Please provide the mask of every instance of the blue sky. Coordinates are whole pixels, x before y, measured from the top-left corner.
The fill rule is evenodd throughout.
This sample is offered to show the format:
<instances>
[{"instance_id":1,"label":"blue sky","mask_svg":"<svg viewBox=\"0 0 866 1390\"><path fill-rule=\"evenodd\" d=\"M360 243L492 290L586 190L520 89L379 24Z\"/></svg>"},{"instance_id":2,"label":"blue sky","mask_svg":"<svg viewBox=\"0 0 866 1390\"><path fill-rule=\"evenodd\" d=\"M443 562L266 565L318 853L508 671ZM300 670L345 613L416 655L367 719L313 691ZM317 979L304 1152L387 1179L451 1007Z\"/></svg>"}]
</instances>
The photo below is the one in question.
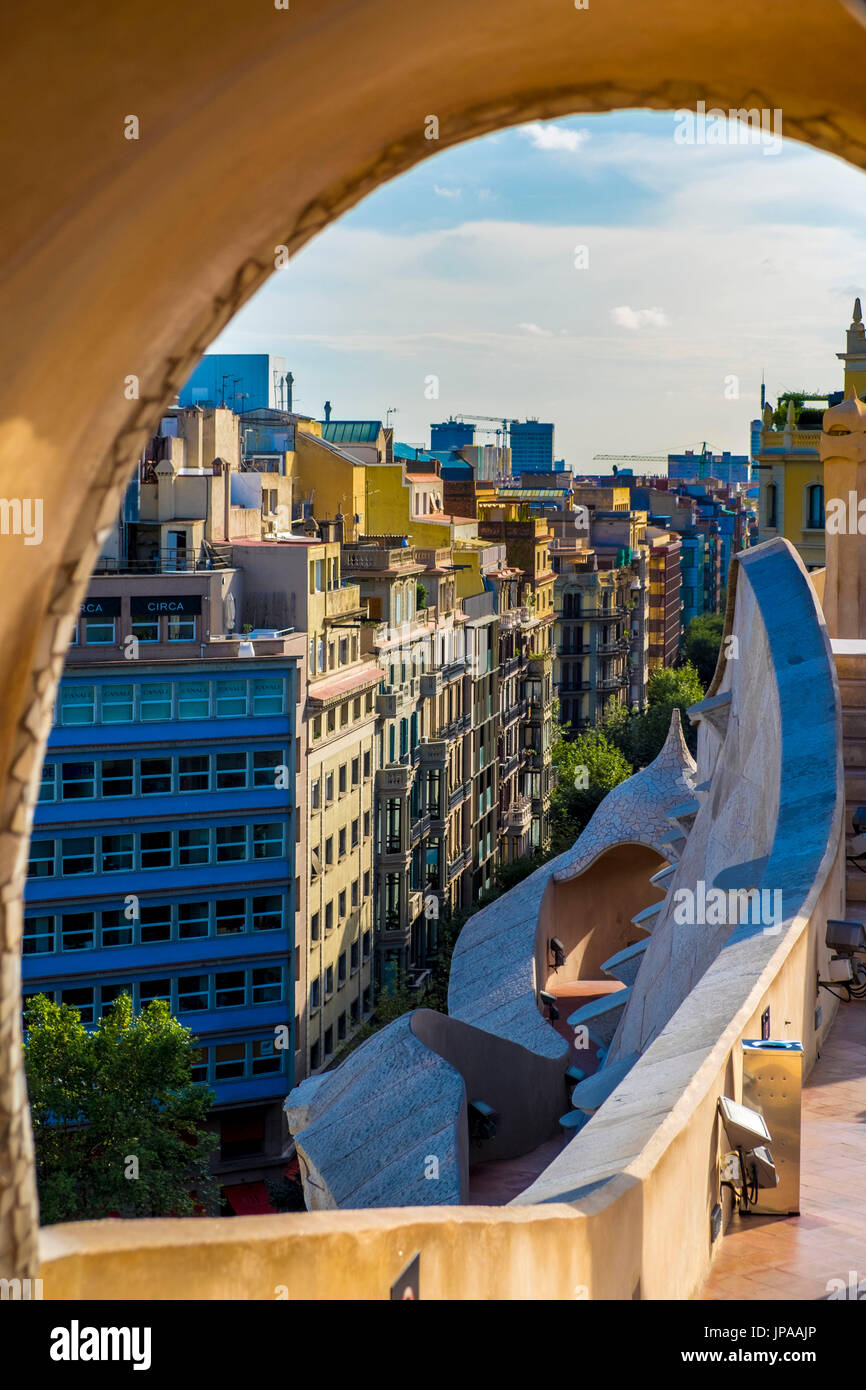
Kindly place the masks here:
<instances>
[{"instance_id":1,"label":"blue sky","mask_svg":"<svg viewBox=\"0 0 866 1390\"><path fill-rule=\"evenodd\" d=\"M675 113L628 112L517 127L441 152L376 192L320 236L267 284L214 343L214 350L282 353L294 374L296 409L318 416L330 398L335 418L382 418L390 406L399 439L429 444L429 423L457 412L553 419L557 454L578 470L587 470L595 452L663 453L709 442L715 448L746 452L749 420L758 413L762 369L770 396L785 389L832 390L841 386L839 352L855 294L866 293L866 179L839 161L788 140L773 154L734 124L727 127L728 144L678 144Z\"/></svg>"}]
</instances>

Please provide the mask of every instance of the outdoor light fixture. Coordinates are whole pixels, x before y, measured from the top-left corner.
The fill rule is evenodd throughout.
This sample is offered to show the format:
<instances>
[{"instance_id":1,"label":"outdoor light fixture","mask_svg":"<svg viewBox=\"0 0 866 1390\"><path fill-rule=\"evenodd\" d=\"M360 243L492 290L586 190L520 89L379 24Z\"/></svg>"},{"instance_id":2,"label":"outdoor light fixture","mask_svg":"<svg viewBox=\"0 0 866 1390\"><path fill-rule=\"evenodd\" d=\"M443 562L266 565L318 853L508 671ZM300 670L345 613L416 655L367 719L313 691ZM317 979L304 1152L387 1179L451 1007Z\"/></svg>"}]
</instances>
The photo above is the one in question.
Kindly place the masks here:
<instances>
[{"instance_id":1,"label":"outdoor light fixture","mask_svg":"<svg viewBox=\"0 0 866 1390\"><path fill-rule=\"evenodd\" d=\"M493 1139L496 1133L499 1116L488 1103L478 1099L469 1102L468 1110L469 1130L470 1140L475 1143L482 1143Z\"/></svg>"},{"instance_id":2,"label":"outdoor light fixture","mask_svg":"<svg viewBox=\"0 0 866 1390\"><path fill-rule=\"evenodd\" d=\"M866 961L859 958L860 953L866 952L866 928L862 922L854 920L828 919L825 938L826 946L833 952L829 964L829 980L818 978L818 986L826 989L838 997L846 1000L866 998ZM833 985L840 985L844 993L838 994Z\"/></svg>"},{"instance_id":3,"label":"outdoor light fixture","mask_svg":"<svg viewBox=\"0 0 866 1390\"><path fill-rule=\"evenodd\" d=\"M548 1019L552 1022L558 1021L560 1016L556 1003L556 996L546 991L539 991L539 997L540 1001L548 1010Z\"/></svg>"},{"instance_id":4,"label":"outdoor light fixture","mask_svg":"<svg viewBox=\"0 0 866 1390\"><path fill-rule=\"evenodd\" d=\"M564 966L566 958L566 951L564 946L560 939L553 937L549 943L549 949L553 959L553 968L557 969Z\"/></svg>"},{"instance_id":5,"label":"outdoor light fixture","mask_svg":"<svg viewBox=\"0 0 866 1390\"><path fill-rule=\"evenodd\" d=\"M763 1116L755 1110L724 1096L719 1098L719 1112L729 1141L735 1147L723 1155L720 1161L720 1185L730 1189L734 1195L740 1213L745 1214L757 1203L759 1189L775 1188L779 1182L778 1174L767 1144L771 1137Z\"/></svg>"}]
</instances>

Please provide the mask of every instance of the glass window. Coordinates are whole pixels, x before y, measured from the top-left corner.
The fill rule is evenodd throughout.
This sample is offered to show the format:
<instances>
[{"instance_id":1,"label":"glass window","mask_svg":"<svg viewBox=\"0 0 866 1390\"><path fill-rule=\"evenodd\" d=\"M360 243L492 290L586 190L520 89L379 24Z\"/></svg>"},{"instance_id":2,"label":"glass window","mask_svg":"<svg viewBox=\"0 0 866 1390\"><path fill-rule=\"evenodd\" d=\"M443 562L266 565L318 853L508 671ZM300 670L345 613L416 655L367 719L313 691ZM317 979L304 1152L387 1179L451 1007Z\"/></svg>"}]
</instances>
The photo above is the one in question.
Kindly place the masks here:
<instances>
[{"instance_id":1,"label":"glass window","mask_svg":"<svg viewBox=\"0 0 866 1390\"><path fill-rule=\"evenodd\" d=\"M141 683L139 698L139 717L144 722L167 721L171 719L172 711L172 689L170 681L157 683Z\"/></svg>"},{"instance_id":2,"label":"glass window","mask_svg":"<svg viewBox=\"0 0 866 1390\"><path fill-rule=\"evenodd\" d=\"M214 1049L214 1080L228 1079L242 1076L244 1072L245 1046L244 1042L218 1045Z\"/></svg>"},{"instance_id":3,"label":"glass window","mask_svg":"<svg viewBox=\"0 0 866 1390\"><path fill-rule=\"evenodd\" d=\"M350 954L350 968L352 972L359 968L360 960L360 941L357 939L351 943Z\"/></svg>"},{"instance_id":4,"label":"glass window","mask_svg":"<svg viewBox=\"0 0 866 1390\"><path fill-rule=\"evenodd\" d=\"M253 857L257 859L279 857L283 850L283 827L278 823L262 823L253 825Z\"/></svg>"},{"instance_id":5,"label":"glass window","mask_svg":"<svg viewBox=\"0 0 866 1390\"><path fill-rule=\"evenodd\" d=\"M101 691L101 723L106 724L132 722L134 713L133 698L133 688L131 684L106 684Z\"/></svg>"},{"instance_id":6,"label":"glass window","mask_svg":"<svg viewBox=\"0 0 866 1390\"><path fill-rule=\"evenodd\" d=\"M229 681L225 680L215 681L216 702L215 715L220 718L245 716L246 712L246 682L242 680Z\"/></svg>"},{"instance_id":7,"label":"glass window","mask_svg":"<svg viewBox=\"0 0 866 1390\"><path fill-rule=\"evenodd\" d=\"M69 951L89 949L94 946L94 914L91 912L65 913L61 919L61 948L65 951Z\"/></svg>"},{"instance_id":8,"label":"glass window","mask_svg":"<svg viewBox=\"0 0 866 1390\"><path fill-rule=\"evenodd\" d=\"M119 760L104 760L101 764L101 793L104 798L133 796L133 762L130 758Z\"/></svg>"},{"instance_id":9,"label":"glass window","mask_svg":"<svg viewBox=\"0 0 866 1390\"><path fill-rule=\"evenodd\" d=\"M73 726L92 725L95 720L95 687L82 685L68 686L64 684L60 688L58 709L60 725L68 727Z\"/></svg>"},{"instance_id":10,"label":"glass window","mask_svg":"<svg viewBox=\"0 0 866 1390\"><path fill-rule=\"evenodd\" d=\"M254 896L252 910L252 922L253 930L276 930L282 928L282 900L280 895Z\"/></svg>"},{"instance_id":11,"label":"glass window","mask_svg":"<svg viewBox=\"0 0 866 1390\"><path fill-rule=\"evenodd\" d=\"M184 939L207 936L209 932L209 904L205 902L185 902L178 904L177 913L179 938Z\"/></svg>"},{"instance_id":12,"label":"glass window","mask_svg":"<svg viewBox=\"0 0 866 1390\"><path fill-rule=\"evenodd\" d=\"M281 678L255 679L251 682L252 694L253 714L257 716L276 715L283 713L284 703L284 682Z\"/></svg>"},{"instance_id":13,"label":"glass window","mask_svg":"<svg viewBox=\"0 0 866 1390\"><path fill-rule=\"evenodd\" d=\"M209 790L210 782L210 761L208 755L179 756L178 763L178 792L193 792Z\"/></svg>"},{"instance_id":14,"label":"glass window","mask_svg":"<svg viewBox=\"0 0 866 1390\"><path fill-rule=\"evenodd\" d=\"M215 1008L242 1006L245 1002L245 974L243 970L227 972L218 972L215 977Z\"/></svg>"},{"instance_id":15,"label":"glass window","mask_svg":"<svg viewBox=\"0 0 866 1390\"><path fill-rule=\"evenodd\" d=\"M140 868L145 869L151 869L161 867L170 867L172 862L171 831L155 831L153 832L142 832L140 840Z\"/></svg>"},{"instance_id":16,"label":"glass window","mask_svg":"<svg viewBox=\"0 0 866 1390\"><path fill-rule=\"evenodd\" d=\"M132 620L131 628L133 636L142 644L151 644L159 642L159 617L138 617Z\"/></svg>"},{"instance_id":17,"label":"glass window","mask_svg":"<svg viewBox=\"0 0 866 1390\"><path fill-rule=\"evenodd\" d=\"M94 1023L94 987L81 987L65 989L60 992L60 1000L62 1004L69 1006L78 1010L83 1024Z\"/></svg>"},{"instance_id":18,"label":"glass window","mask_svg":"<svg viewBox=\"0 0 866 1390\"><path fill-rule=\"evenodd\" d=\"M320 1005L320 979L318 977L311 982L310 989L310 1009L317 1009Z\"/></svg>"},{"instance_id":19,"label":"glass window","mask_svg":"<svg viewBox=\"0 0 866 1390\"><path fill-rule=\"evenodd\" d=\"M253 786L275 787L281 769L288 766L286 754L284 749L259 751L253 752ZM311 808L316 809L319 803L319 780L312 783L311 794Z\"/></svg>"},{"instance_id":20,"label":"glass window","mask_svg":"<svg viewBox=\"0 0 866 1390\"><path fill-rule=\"evenodd\" d=\"M23 929L23 954L37 954L50 953L54 951L54 916L25 917Z\"/></svg>"},{"instance_id":21,"label":"glass window","mask_svg":"<svg viewBox=\"0 0 866 1390\"><path fill-rule=\"evenodd\" d=\"M193 1082L198 1083L204 1083L207 1081L208 1063L208 1049L199 1047L191 1050L191 1074Z\"/></svg>"},{"instance_id":22,"label":"glass window","mask_svg":"<svg viewBox=\"0 0 866 1390\"><path fill-rule=\"evenodd\" d=\"M195 1011L207 1009L209 980L207 974L199 975L179 976L177 982L177 1005L179 1013Z\"/></svg>"},{"instance_id":23,"label":"glass window","mask_svg":"<svg viewBox=\"0 0 866 1390\"><path fill-rule=\"evenodd\" d=\"M170 758L145 758L141 760L140 773L140 790L142 795L170 794L172 790L172 767Z\"/></svg>"},{"instance_id":24,"label":"glass window","mask_svg":"<svg viewBox=\"0 0 866 1390\"><path fill-rule=\"evenodd\" d=\"M140 938L142 943L169 941L171 937L171 905L155 905L149 904L140 908Z\"/></svg>"},{"instance_id":25,"label":"glass window","mask_svg":"<svg viewBox=\"0 0 866 1390\"><path fill-rule=\"evenodd\" d=\"M242 825L218 826L216 830L216 862L240 861L246 858L246 828L243 824Z\"/></svg>"},{"instance_id":26,"label":"glass window","mask_svg":"<svg viewBox=\"0 0 866 1390\"><path fill-rule=\"evenodd\" d=\"M33 877L49 877L54 875L54 853L55 843L53 839L31 840L28 869L28 876Z\"/></svg>"},{"instance_id":27,"label":"glass window","mask_svg":"<svg viewBox=\"0 0 866 1390\"><path fill-rule=\"evenodd\" d=\"M41 802L52 802L55 798L55 778L56 764L52 763L45 763L42 767L40 789L38 799Z\"/></svg>"},{"instance_id":28,"label":"glass window","mask_svg":"<svg viewBox=\"0 0 866 1390\"><path fill-rule=\"evenodd\" d=\"M63 875L68 876L79 874L93 873L95 869L94 836L65 838L61 841L61 871Z\"/></svg>"},{"instance_id":29,"label":"glass window","mask_svg":"<svg viewBox=\"0 0 866 1390\"><path fill-rule=\"evenodd\" d=\"M239 933L245 931L245 901L242 897L237 899L217 900L215 906L216 935Z\"/></svg>"},{"instance_id":30,"label":"glass window","mask_svg":"<svg viewBox=\"0 0 866 1390\"><path fill-rule=\"evenodd\" d=\"M84 621L85 629L85 640L88 645L98 645L113 644L115 640L115 622L113 618L99 617L86 617Z\"/></svg>"},{"instance_id":31,"label":"glass window","mask_svg":"<svg viewBox=\"0 0 866 1390\"><path fill-rule=\"evenodd\" d=\"M253 969L252 974L251 1001L255 1004L280 1001L283 996L283 975L281 966L268 966Z\"/></svg>"},{"instance_id":32,"label":"glass window","mask_svg":"<svg viewBox=\"0 0 866 1390\"><path fill-rule=\"evenodd\" d=\"M123 994L133 999L133 986L131 982L103 984L100 991L102 1008L103 1012L108 1011Z\"/></svg>"},{"instance_id":33,"label":"glass window","mask_svg":"<svg viewBox=\"0 0 866 1390\"><path fill-rule=\"evenodd\" d=\"M177 689L177 703L178 719L205 719L209 717L210 711L210 696L209 683L205 681L178 682Z\"/></svg>"},{"instance_id":34,"label":"glass window","mask_svg":"<svg viewBox=\"0 0 866 1390\"><path fill-rule=\"evenodd\" d=\"M346 952L343 950L338 959L338 985L344 985L346 978L346 969L347 961Z\"/></svg>"},{"instance_id":35,"label":"glass window","mask_svg":"<svg viewBox=\"0 0 866 1390\"><path fill-rule=\"evenodd\" d=\"M326 998L333 993L334 981L333 970L333 966L329 965L325 970L324 981L324 990Z\"/></svg>"},{"instance_id":36,"label":"glass window","mask_svg":"<svg viewBox=\"0 0 866 1390\"><path fill-rule=\"evenodd\" d=\"M167 624L168 634L168 640L177 642L184 641L196 641L196 615L182 615L176 614L169 616Z\"/></svg>"},{"instance_id":37,"label":"glass window","mask_svg":"<svg viewBox=\"0 0 866 1390\"><path fill-rule=\"evenodd\" d=\"M130 834L104 835L101 841L101 864L102 872L114 872L133 869L134 863L134 835Z\"/></svg>"},{"instance_id":38,"label":"glass window","mask_svg":"<svg viewBox=\"0 0 866 1390\"><path fill-rule=\"evenodd\" d=\"M178 835L178 860L180 865L184 866L209 863L210 854L210 831L206 828L198 828L189 830L179 830Z\"/></svg>"},{"instance_id":39,"label":"glass window","mask_svg":"<svg viewBox=\"0 0 866 1390\"><path fill-rule=\"evenodd\" d=\"M272 1073L281 1071L281 1058L279 1052L275 1047L274 1038L267 1038L252 1041L252 1061L251 1068L253 1075Z\"/></svg>"},{"instance_id":40,"label":"glass window","mask_svg":"<svg viewBox=\"0 0 866 1390\"><path fill-rule=\"evenodd\" d=\"M169 978L161 978L152 980L141 981L139 985L139 1008L144 1009L148 1004L157 999L161 999L170 1004L171 1000L171 982Z\"/></svg>"},{"instance_id":41,"label":"glass window","mask_svg":"<svg viewBox=\"0 0 866 1390\"><path fill-rule=\"evenodd\" d=\"M104 909L101 914L101 946L106 947L124 946L132 944L134 939L134 920L127 917L123 909Z\"/></svg>"},{"instance_id":42,"label":"glass window","mask_svg":"<svg viewBox=\"0 0 866 1390\"><path fill-rule=\"evenodd\" d=\"M243 788L246 784L246 752L228 752L216 754L216 789L226 789Z\"/></svg>"}]
</instances>

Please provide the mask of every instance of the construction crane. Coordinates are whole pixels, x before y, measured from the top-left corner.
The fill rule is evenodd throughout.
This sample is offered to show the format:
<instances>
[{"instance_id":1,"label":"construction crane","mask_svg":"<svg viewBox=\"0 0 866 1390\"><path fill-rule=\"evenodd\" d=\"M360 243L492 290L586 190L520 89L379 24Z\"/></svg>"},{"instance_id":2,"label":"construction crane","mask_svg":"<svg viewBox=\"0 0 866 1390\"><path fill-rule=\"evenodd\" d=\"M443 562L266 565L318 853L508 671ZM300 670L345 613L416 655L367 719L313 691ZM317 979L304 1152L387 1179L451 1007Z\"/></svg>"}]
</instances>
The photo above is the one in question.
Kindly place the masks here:
<instances>
[{"instance_id":1,"label":"construction crane","mask_svg":"<svg viewBox=\"0 0 866 1390\"><path fill-rule=\"evenodd\" d=\"M451 418L461 422L468 421L488 421L499 426L495 430L491 429L486 431L497 435L498 443L500 435L502 447L508 447L510 425L519 422L503 417L492 417L484 415L459 413Z\"/></svg>"},{"instance_id":2,"label":"construction crane","mask_svg":"<svg viewBox=\"0 0 866 1390\"><path fill-rule=\"evenodd\" d=\"M619 454L597 454L593 456L593 461L608 461L629 463L632 462L652 462L667 463L668 459L668 455L641 455Z\"/></svg>"}]
</instances>

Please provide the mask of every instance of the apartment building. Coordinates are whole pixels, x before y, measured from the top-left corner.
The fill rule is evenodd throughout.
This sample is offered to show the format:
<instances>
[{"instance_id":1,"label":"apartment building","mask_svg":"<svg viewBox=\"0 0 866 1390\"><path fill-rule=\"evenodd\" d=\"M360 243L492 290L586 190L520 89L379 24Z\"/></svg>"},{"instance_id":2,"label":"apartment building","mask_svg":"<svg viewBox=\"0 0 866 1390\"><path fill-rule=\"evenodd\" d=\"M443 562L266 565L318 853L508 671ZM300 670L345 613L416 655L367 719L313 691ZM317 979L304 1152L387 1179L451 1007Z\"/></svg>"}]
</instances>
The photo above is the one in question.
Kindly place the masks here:
<instances>
[{"instance_id":1,"label":"apartment building","mask_svg":"<svg viewBox=\"0 0 866 1390\"><path fill-rule=\"evenodd\" d=\"M648 525L646 532L648 551L648 604L649 668L651 672L664 666L673 666L679 652L682 633L681 564L682 542L677 534Z\"/></svg>"},{"instance_id":2,"label":"apartment building","mask_svg":"<svg viewBox=\"0 0 866 1390\"><path fill-rule=\"evenodd\" d=\"M130 574L115 558L110 574L94 576L72 636L36 807L25 906L23 974L25 996L43 992L78 1009L89 1027L122 992L131 996L135 1010L161 998L196 1037L194 1076L215 1089L213 1121L221 1140L215 1167L230 1202L237 1185L277 1174L286 1163L282 1098L296 1079L296 914L300 887L297 849L304 830L298 792L304 776L299 720L304 688L304 639L296 634L242 637L235 625L242 612L242 575L187 561L187 568Z\"/></svg>"}]
</instances>

